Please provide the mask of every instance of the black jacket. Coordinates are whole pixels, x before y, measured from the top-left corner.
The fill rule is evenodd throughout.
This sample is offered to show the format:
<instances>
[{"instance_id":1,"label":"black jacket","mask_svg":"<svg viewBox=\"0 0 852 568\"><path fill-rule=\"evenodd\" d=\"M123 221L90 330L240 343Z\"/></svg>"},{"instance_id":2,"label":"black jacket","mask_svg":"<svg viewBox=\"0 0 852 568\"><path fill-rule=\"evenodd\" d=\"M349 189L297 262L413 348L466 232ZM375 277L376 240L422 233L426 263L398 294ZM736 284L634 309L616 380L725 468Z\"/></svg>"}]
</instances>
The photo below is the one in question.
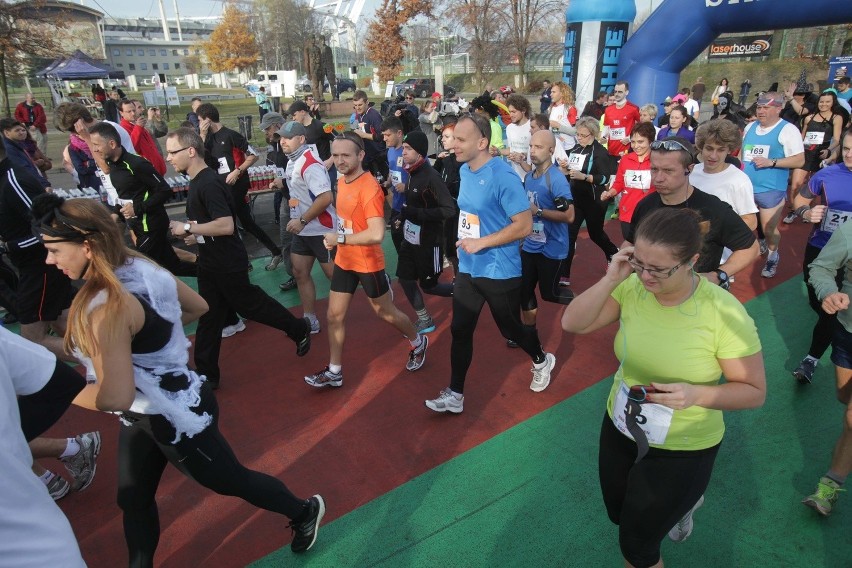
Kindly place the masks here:
<instances>
[{"instance_id":1,"label":"black jacket","mask_svg":"<svg viewBox=\"0 0 852 568\"><path fill-rule=\"evenodd\" d=\"M585 190L598 189L608 184L611 177L617 172L617 165L604 147L599 142L595 141L589 146L584 147L579 144L566 152L567 154L578 153L589 155L591 157L586 158L582 169L583 173L593 176L593 182L589 182L576 180L570 182L572 191Z\"/></svg>"},{"instance_id":2,"label":"black jacket","mask_svg":"<svg viewBox=\"0 0 852 568\"><path fill-rule=\"evenodd\" d=\"M172 190L166 181L159 174L148 160L137 155L128 153L122 148L120 156L113 162L109 162L110 170L110 179L120 198L124 200L132 200L135 216L127 221L129 226L137 233L143 233L164 230L168 227L169 218L164 205L172 196Z\"/></svg>"},{"instance_id":3,"label":"black jacket","mask_svg":"<svg viewBox=\"0 0 852 568\"><path fill-rule=\"evenodd\" d=\"M433 246L441 242L443 235L443 221L455 215L455 204L440 174L432 167L427 159L413 171L409 171L409 178L405 190L405 204L400 215L401 222L407 220L421 227L420 245Z\"/></svg>"},{"instance_id":4,"label":"black jacket","mask_svg":"<svg viewBox=\"0 0 852 568\"><path fill-rule=\"evenodd\" d=\"M17 265L20 258L32 256L45 256L45 250L38 238L34 235L32 226L33 222L31 210L33 199L45 193L40 183L26 171L12 164L10 158L0 161L0 235L6 243L12 261Z\"/></svg>"}]
</instances>

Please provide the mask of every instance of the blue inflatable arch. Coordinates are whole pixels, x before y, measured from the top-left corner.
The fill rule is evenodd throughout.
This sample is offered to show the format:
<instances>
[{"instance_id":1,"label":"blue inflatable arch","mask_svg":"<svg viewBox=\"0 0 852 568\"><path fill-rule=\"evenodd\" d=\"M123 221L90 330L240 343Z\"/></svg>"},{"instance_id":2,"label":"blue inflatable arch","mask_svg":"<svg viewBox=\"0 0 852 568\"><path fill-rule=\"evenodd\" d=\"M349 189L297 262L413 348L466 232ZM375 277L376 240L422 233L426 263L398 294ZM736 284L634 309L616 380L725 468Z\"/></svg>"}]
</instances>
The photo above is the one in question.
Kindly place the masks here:
<instances>
[{"instance_id":1,"label":"blue inflatable arch","mask_svg":"<svg viewBox=\"0 0 852 568\"><path fill-rule=\"evenodd\" d=\"M657 103L677 92L680 72L704 50L719 34L852 23L852 1L846 0L665 0L627 41L620 52L618 63L618 79L628 81L630 88L630 100L639 105L650 102Z\"/></svg>"}]
</instances>

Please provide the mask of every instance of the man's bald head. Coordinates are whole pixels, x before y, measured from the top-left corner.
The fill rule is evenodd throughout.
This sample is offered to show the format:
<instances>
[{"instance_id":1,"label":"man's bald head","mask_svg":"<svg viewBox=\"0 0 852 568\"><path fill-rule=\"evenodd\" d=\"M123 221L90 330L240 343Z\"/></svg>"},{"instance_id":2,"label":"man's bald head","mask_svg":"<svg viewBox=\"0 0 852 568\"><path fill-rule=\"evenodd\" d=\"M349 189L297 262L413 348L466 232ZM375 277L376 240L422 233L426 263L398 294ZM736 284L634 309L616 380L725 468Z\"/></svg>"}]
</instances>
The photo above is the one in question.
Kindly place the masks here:
<instances>
[{"instance_id":1,"label":"man's bald head","mask_svg":"<svg viewBox=\"0 0 852 568\"><path fill-rule=\"evenodd\" d=\"M551 164L553 155L555 150L556 139L554 134L549 130L538 130L531 136L530 143L530 159L533 165L538 167L544 164Z\"/></svg>"}]
</instances>

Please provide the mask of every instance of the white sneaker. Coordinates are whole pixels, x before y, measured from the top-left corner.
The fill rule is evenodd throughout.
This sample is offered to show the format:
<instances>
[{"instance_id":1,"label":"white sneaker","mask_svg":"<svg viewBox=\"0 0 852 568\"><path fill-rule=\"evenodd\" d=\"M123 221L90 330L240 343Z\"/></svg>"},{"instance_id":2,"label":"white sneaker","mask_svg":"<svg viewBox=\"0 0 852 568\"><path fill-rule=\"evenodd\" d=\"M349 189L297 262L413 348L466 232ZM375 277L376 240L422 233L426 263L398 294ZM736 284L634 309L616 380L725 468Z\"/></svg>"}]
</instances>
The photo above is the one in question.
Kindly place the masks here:
<instances>
[{"instance_id":1,"label":"white sneaker","mask_svg":"<svg viewBox=\"0 0 852 568\"><path fill-rule=\"evenodd\" d=\"M535 392L540 392L546 389L549 385L551 377L551 373L555 365L556 360L554 355L546 352L545 357L544 367L538 370L535 366L531 369L533 377L532 381L530 385L530 389Z\"/></svg>"},{"instance_id":2,"label":"white sneaker","mask_svg":"<svg viewBox=\"0 0 852 568\"><path fill-rule=\"evenodd\" d=\"M222 331L221 336L223 338L227 338L232 336L245 330L246 326L243 320L239 319L237 323L230 326L225 326Z\"/></svg>"},{"instance_id":3,"label":"white sneaker","mask_svg":"<svg viewBox=\"0 0 852 568\"><path fill-rule=\"evenodd\" d=\"M435 399L425 401L425 405L430 409L436 412L448 412L457 414L463 412L463 406L464 396L458 397L452 392L450 388L445 388L440 392L439 396Z\"/></svg>"},{"instance_id":4,"label":"white sneaker","mask_svg":"<svg viewBox=\"0 0 852 568\"><path fill-rule=\"evenodd\" d=\"M694 526L693 515L697 509L703 505L704 501L704 496L702 495L688 513L669 531L668 535L671 540L675 542L683 542L690 536Z\"/></svg>"},{"instance_id":5,"label":"white sneaker","mask_svg":"<svg viewBox=\"0 0 852 568\"><path fill-rule=\"evenodd\" d=\"M315 317L313 318L307 318L310 322L310 333L313 334L318 334L321 330L321 328L319 320Z\"/></svg>"}]
</instances>

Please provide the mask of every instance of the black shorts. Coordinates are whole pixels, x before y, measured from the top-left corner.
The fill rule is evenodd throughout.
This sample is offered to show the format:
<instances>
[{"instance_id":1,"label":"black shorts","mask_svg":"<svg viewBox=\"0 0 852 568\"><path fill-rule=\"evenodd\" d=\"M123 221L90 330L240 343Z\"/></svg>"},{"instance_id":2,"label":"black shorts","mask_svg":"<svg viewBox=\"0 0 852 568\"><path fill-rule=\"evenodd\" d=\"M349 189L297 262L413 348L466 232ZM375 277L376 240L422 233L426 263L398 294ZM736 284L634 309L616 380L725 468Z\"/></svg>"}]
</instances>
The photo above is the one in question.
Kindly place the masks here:
<instances>
[{"instance_id":1,"label":"black shorts","mask_svg":"<svg viewBox=\"0 0 852 568\"><path fill-rule=\"evenodd\" d=\"M295 254L303 256L310 256L314 257L321 263L333 262L333 251L328 250L325 246L324 241L324 236L320 235L316 236L307 236L293 235L290 250L291 254Z\"/></svg>"},{"instance_id":2,"label":"black shorts","mask_svg":"<svg viewBox=\"0 0 852 568\"><path fill-rule=\"evenodd\" d=\"M422 288L427 289L436 286L443 267L443 253L441 246L414 245L404 240L400 248L396 273L397 277L404 280L418 280Z\"/></svg>"},{"instance_id":3,"label":"black shorts","mask_svg":"<svg viewBox=\"0 0 852 568\"><path fill-rule=\"evenodd\" d=\"M30 324L42 321L47 322L56 321L59 317L70 305L75 293L74 289L69 278L54 266L45 264L43 260L31 259L16 266L20 272L17 299L17 314L21 324Z\"/></svg>"},{"instance_id":4,"label":"black shorts","mask_svg":"<svg viewBox=\"0 0 852 568\"><path fill-rule=\"evenodd\" d=\"M330 291L353 295L359 284L361 284L367 296L374 299L382 296L388 292L390 288L389 279L384 270L368 273L357 272L343 269L335 264L331 280Z\"/></svg>"},{"instance_id":5,"label":"black shorts","mask_svg":"<svg viewBox=\"0 0 852 568\"><path fill-rule=\"evenodd\" d=\"M537 301L535 291L537 285L543 301L567 305L573 298L573 293L567 288L558 286L564 260L556 259L551 259L539 253L531 253L521 250L522 270L522 283L520 295L521 309L526 312L537 308Z\"/></svg>"},{"instance_id":6,"label":"black shorts","mask_svg":"<svg viewBox=\"0 0 852 568\"><path fill-rule=\"evenodd\" d=\"M820 156L820 150L818 149L816 150L805 150L805 162L801 169L810 172L818 172L821 168L821 164L823 160Z\"/></svg>"}]
</instances>

